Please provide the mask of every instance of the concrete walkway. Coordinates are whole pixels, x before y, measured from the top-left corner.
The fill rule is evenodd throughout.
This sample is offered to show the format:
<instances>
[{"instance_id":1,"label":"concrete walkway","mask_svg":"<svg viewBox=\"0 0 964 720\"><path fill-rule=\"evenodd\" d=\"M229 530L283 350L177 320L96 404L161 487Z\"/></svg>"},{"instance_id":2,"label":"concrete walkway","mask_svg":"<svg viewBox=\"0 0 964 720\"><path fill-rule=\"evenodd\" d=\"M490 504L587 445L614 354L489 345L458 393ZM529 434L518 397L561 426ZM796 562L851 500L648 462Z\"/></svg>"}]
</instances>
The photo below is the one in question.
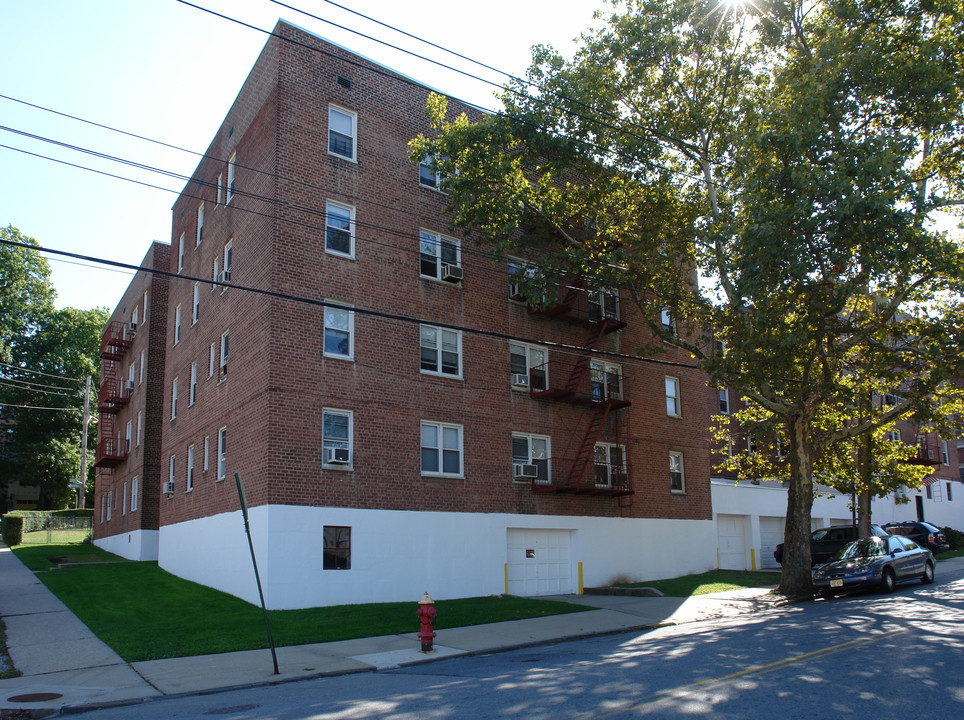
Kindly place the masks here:
<instances>
[{"instance_id":1,"label":"concrete walkway","mask_svg":"<svg viewBox=\"0 0 964 720\"><path fill-rule=\"evenodd\" d=\"M6 627L9 656L22 677L0 680L0 710L23 708L36 714L133 702L158 696L208 691L329 675L378 670L462 655L492 652L588 636L678 624L774 609L778 600L762 588L688 598L581 595L551 598L598 608L587 612L443 630L439 632L433 653L423 654L416 633L282 648L277 649L280 674L275 676L269 649L160 660L128 664L103 643L38 580L4 544L0 543L0 615Z\"/></svg>"}]
</instances>

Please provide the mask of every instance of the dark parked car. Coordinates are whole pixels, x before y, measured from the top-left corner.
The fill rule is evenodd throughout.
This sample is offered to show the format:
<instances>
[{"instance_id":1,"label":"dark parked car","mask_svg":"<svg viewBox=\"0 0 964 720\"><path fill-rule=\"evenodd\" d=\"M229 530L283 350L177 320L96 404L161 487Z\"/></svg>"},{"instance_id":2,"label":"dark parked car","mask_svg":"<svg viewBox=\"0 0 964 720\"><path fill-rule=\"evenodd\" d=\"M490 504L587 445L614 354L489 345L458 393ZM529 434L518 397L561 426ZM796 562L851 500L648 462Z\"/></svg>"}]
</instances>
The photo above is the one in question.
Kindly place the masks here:
<instances>
[{"instance_id":1,"label":"dark parked car","mask_svg":"<svg viewBox=\"0 0 964 720\"><path fill-rule=\"evenodd\" d=\"M837 551L850 542L858 538L858 532L856 527L851 525L838 525L813 531L811 535L811 552L812 566L827 562ZM871 534L878 537L887 537L888 533L878 525L870 524ZM782 543L775 547L774 557L778 564L782 564L784 544Z\"/></svg>"},{"instance_id":2,"label":"dark parked car","mask_svg":"<svg viewBox=\"0 0 964 720\"><path fill-rule=\"evenodd\" d=\"M814 568L812 576L814 586L823 597L828 598L839 592L857 588L876 587L885 592L891 592L897 583L919 579L923 583L928 584L934 581L935 560L931 552L905 537L892 535L885 538L875 537L862 538L847 545L839 551L830 562Z\"/></svg>"},{"instance_id":3,"label":"dark parked car","mask_svg":"<svg viewBox=\"0 0 964 720\"><path fill-rule=\"evenodd\" d=\"M890 534L908 537L922 547L926 547L934 554L950 550L944 532L935 526L926 522L896 522L887 524L882 527Z\"/></svg>"}]
</instances>

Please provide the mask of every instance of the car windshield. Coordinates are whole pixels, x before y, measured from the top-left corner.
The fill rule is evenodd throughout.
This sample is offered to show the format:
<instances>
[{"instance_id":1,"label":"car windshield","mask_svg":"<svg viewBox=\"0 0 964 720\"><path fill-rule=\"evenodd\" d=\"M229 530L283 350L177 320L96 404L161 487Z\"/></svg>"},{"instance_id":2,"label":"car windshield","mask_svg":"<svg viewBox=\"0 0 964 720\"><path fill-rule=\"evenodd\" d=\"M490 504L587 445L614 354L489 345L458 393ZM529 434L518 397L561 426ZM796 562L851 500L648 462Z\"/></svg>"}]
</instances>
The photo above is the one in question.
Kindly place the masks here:
<instances>
[{"instance_id":1,"label":"car windshield","mask_svg":"<svg viewBox=\"0 0 964 720\"><path fill-rule=\"evenodd\" d=\"M847 559L870 558L886 554L886 546L883 540L877 537L866 537L853 542L843 547L834 558L840 560Z\"/></svg>"}]
</instances>

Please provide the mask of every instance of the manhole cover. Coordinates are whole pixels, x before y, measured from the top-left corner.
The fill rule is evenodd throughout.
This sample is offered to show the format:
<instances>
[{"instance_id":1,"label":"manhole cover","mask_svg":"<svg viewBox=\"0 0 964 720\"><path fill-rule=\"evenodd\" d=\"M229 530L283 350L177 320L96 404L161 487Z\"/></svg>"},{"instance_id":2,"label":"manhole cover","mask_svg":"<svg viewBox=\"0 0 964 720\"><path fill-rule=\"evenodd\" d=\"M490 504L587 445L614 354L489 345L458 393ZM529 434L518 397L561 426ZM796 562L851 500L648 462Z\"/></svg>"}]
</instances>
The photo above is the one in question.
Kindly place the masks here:
<instances>
[{"instance_id":1,"label":"manhole cover","mask_svg":"<svg viewBox=\"0 0 964 720\"><path fill-rule=\"evenodd\" d=\"M7 701L19 703L29 703L46 702L58 699L63 697L63 695L59 693L30 693L26 694L18 695L7 698Z\"/></svg>"},{"instance_id":2,"label":"manhole cover","mask_svg":"<svg viewBox=\"0 0 964 720\"><path fill-rule=\"evenodd\" d=\"M244 712L258 708L260 704L246 704L244 705L239 705L213 709L209 710L204 713L206 715L226 715L236 713Z\"/></svg>"}]
</instances>

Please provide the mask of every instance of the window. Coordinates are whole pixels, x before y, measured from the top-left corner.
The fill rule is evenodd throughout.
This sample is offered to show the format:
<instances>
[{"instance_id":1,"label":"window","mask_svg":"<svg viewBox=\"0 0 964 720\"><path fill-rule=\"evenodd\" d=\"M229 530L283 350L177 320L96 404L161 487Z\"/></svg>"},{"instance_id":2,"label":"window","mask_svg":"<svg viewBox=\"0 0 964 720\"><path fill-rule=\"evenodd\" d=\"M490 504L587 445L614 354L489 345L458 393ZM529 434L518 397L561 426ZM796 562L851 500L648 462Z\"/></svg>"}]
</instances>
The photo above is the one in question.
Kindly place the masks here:
<instances>
[{"instance_id":1,"label":"window","mask_svg":"<svg viewBox=\"0 0 964 720\"><path fill-rule=\"evenodd\" d=\"M510 299L520 301L525 301L522 281L525 275L531 276L536 272L534 268L524 261L511 257L507 259L508 281L508 295Z\"/></svg>"},{"instance_id":2,"label":"window","mask_svg":"<svg viewBox=\"0 0 964 720\"><path fill-rule=\"evenodd\" d=\"M140 447L142 437L143 421L143 412L138 410L137 422L136 445Z\"/></svg>"},{"instance_id":3,"label":"window","mask_svg":"<svg viewBox=\"0 0 964 720\"><path fill-rule=\"evenodd\" d=\"M112 505L113 491L109 491L107 495L107 521L111 521Z\"/></svg>"},{"instance_id":4,"label":"window","mask_svg":"<svg viewBox=\"0 0 964 720\"><path fill-rule=\"evenodd\" d=\"M143 297L143 321L146 323L148 319L148 291L145 291Z\"/></svg>"},{"instance_id":5,"label":"window","mask_svg":"<svg viewBox=\"0 0 964 720\"><path fill-rule=\"evenodd\" d=\"M176 467L176 455L171 455L169 459L169 487L173 487L175 477Z\"/></svg>"},{"instance_id":6,"label":"window","mask_svg":"<svg viewBox=\"0 0 964 720\"><path fill-rule=\"evenodd\" d=\"M184 246L185 236L183 232L179 235L178 248L177 271L181 272L183 268L184 254Z\"/></svg>"},{"instance_id":7,"label":"window","mask_svg":"<svg viewBox=\"0 0 964 720\"><path fill-rule=\"evenodd\" d=\"M419 163L419 185L441 191L446 175L436 168L436 163L435 158L430 157L426 157ZM443 161L448 158L442 158Z\"/></svg>"},{"instance_id":8,"label":"window","mask_svg":"<svg viewBox=\"0 0 964 720\"><path fill-rule=\"evenodd\" d=\"M174 378L172 384L172 401L171 420L176 419L177 413L178 384L178 378Z\"/></svg>"},{"instance_id":9,"label":"window","mask_svg":"<svg viewBox=\"0 0 964 720\"><path fill-rule=\"evenodd\" d=\"M212 342L210 346L209 355L209 378L214 375L217 353L217 343Z\"/></svg>"},{"instance_id":10,"label":"window","mask_svg":"<svg viewBox=\"0 0 964 720\"><path fill-rule=\"evenodd\" d=\"M449 476L457 477L462 475L462 426L458 425L423 421L421 425L421 474L426 475Z\"/></svg>"},{"instance_id":11,"label":"window","mask_svg":"<svg viewBox=\"0 0 964 720\"><path fill-rule=\"evenodd\" d=\"M349 570L351 566L351 527L323 526L323 570Z\"/></svg>"},{"instance_id":12,"label":"window","mask_svg":"<svg viewBox=\"0 0 964 720\"><path fill-rule=\"evenodd\" d=\"M353 312L347 309L336 307L325 307L324 318L324 352L325 356L349 359L353 358Z\"/></svg>"},{"instance_id":13,"label":"window","mask_svg":"<svg viewBox=\"0 0 964 720\"><path fill-rule=\"evenodd\" d=\"M127 511L127 482L125 481L122 486L122 501L121 505L122 515L126 515Z\"/></svg>"},{"instance_id":14,"label":"window","mask_svg":"<svg viewBox=\"0 0 964 720\"><path fill-rule=\"evenodd\" d=\"M203 443L203 458L202 471L207 472L209 468L209 436L205 436Z\"/></svg>"},{"instance_id":15,"label":"window","mask_svg":"<svg viewBox=\"0 0 964 720\"><path fill-rule=\"evenodd\" d=\"M719 412L723 414L730 414L729 406L728 389L724 388L718 391L719 395Z\"/></svg>"},{"instance_id":16,"label":"window","mask_svg":"<svg viewBox=\"0 0 964 720\"><path fill-rule=\"evenodd\" d=\"M628 481L625 462L625 451L622 446L609 443L595 443L593 456L595 484L599 487L625 486Z\"/></svg>"},{"instance_id":17,"label":"window","mask_svg":"<svg viewBox=\"0 0 964 720\"><path fill-rule=\"evenodd\" d=\"M685 483L683 467L683 458L682 453L676 452L669 452L669 459L670 488L672 493L685 493Z\"/></svg>"},{"instance_id":18,"label":"window","mask_svg":"<svg viewBox=\"0 0 964 720\"><path fill-rule=\"evenodd\" d=\"M947 481L946 486L946 493L947 499L949 502L953 500L952 495L952 483Z\"/></svg>"},{"instance_id":19,"label":"window","mask_svg":"<svg viewBox=\"0 0 964 720\"><path fill-rule=\"evenodd\" d=\"M220 346L219 379L223 380L226 378L228 365L229 343L229 331L225 331L221 337Z\"/></svg>"},{"instance_id":20,"label":"window","mask_svg":"<svg viewBox=\"0 0 964 720\"><path fill-rule=\"evenodd\" d=\"M223 201L223 173L219 173L217 177L217 192L216 205L221 205Z\"/></svg>"},{"instance_id":21,"label":"window","mask_svg":"<svg viewBox=\"0 0 964 720\"><path fill-rule=\"evenodd\" d=\"M204 217L204 204L203 202L198 206L197 213L196 248L201 244L203 235Z\"/></svg>"},{"instance_id":22,"label":"window","mask_svg":"<svg viewBox=\"0 0 964 720\"><path fill-rule=\"evenodd\" d=\"M940 447L942 464L946 466L950 464L949 458L948 445L947 441L942 439L940 442Z\"/></svg>"},{"instance_id":23,"label":"window","mask_svg":"<svg viewBox=\"0 0 964 720\"><path fill-rule=\"evenodd\" d=\"M886 393L883 398L883 405L888 407L892 407L897 405L898 399L896 395L891 393Z\"/></svg>"},{"instance_id":24,"label":"window","mask_svg":"<svg viewBox=\"0 0 964 720\"><path fill-rule=\"evenodd\" d=\"M142 350L140 354L140 363L139 380L139 384L142 384L144 380L146 361L146 351Z\"/></svg>"},{"instance_id":25,"label":"window","mask_svg":"<svg viewBox=\"0 0 964 720\"><path fill-rule=\"evenodd\" d=\"M126 441L126 451L129 452L132 446L133 434L133 421L129 420L126 425L126 433L125 437Z\"/></svg>"},{"instance_id":26,"label":"window","mask_svg":"<svg viewBox=\"0 0 964 720\"><path fill-rule=\"evenodd\" d=\"M131 482L130 511L134 512L138 509L139 491L139 477L134 477Z\"/></svg>"},{"instance_id":27,"label":"window","mask_svg":"<svg viewBox=\"0 0 964 720\"><path fill-rule=\"evenodd\" d=\"M192 325L196 324L199 319L200 288L200 283L195 281L193 288L192 313Z\"/></svg>"},{"instance_id":28,"label":"window","mask_svg":"<svg viewBox=\"0 0 964 720\"><path fill-rule=\"evenodd\" d=\"M747 449L750 454L755 454L757 451L757 440L753 434L747 434Z\"/></svg>"},{"instance_id":29,"label":"window","mask_svg":"<svg viewBox=\"0 0 964 720\"><path fill-rule=\"evenodd\" d=\"M213 259L213 268L212 279L213 281L210 288L212 292L218 287L219 287L217 283L220 283L222 279L220 276L220 257L218 256Z\"/></svg>"},{"instance_id":30,"label":"window","mask_svg":"<svg viewBox=\"0 0 964 720\"><path fill-rule=\"evenodd\" d=\"M218 457L217 480L223 480L226 475L226 427L223 427L218 430Z\"/></svg>"},{"instance_id":31,"label":"window","mask_svg":"<svg viewBox=\"0 0 964 720\"><path fill-rule=\"evenodd\" d=\"M899 430L891 430L886 433L886 439L892 442L901 442L901 436Z\"/></svg>"},{"instance_id":32,"label":"window","mask_svg":"<svg viewBox=\"0 0 964 720\"><path fill-rule=\"evenodd\" d=\"M420 230L420 276L438 279L446 279L443 270L447 267L460 268L460 246L458 241L431 231Z\"/></svg>"},{"instance_id":33,"label":"window","mask_svg":"<svg viewBox=\"0 0 964 720\"><path fill-rule=\"evenodd\" d=\"M548 484L550 480L550 469L549 465L550 453L550 438L546 436L517 433L512 433L512 448L513 480L520 480L532 479L538 483ZM534 478L527 474L529 468L520 468L519 465L534 465L536 469L536 474Z\"/></svg>"},{"instance_id":34,"label":"window","mask_svg":"<svg viewBox=\"0 0 964 720\"><path fill-rule=\"evenodd\" d=\"M354 249L355 208L328 200L326 208L326 232L325 247L327 252L353 258Z\"/></svg>"},{"instance_id":35,"label":"window","mask_svg":"<svg viewBox=\"0 0 964 720\"><path fill-rule=\"evenodd\" d=\"M187 453L187 464L186 487L186 492L192 491L194 486L194 470L195 458L194 454L195 448L193 444L188 446Z\"/></svg>"},{"instance_id":36,"label":"window","mask_svg":"<svg viewBox=\"0 0 964 720\"><path fill-rule=\"evenodd\" d=\"M927 499L932 500L933 498L932 486L928 483L925 487L925 491L926 497ZM108 514L108 520L109 518L109 512Z\"/></svg>"},{"instance_id":37,"label":"window","mask_svg":"<svg viewBox=\"0 0 964 720\"><path fill-rule=\"evenodd\" d=\"M135 363L131 362L129 366L128 375L128 389L133 390L135 382L135 376L136 368Z\"/></svg>"},{"instance_id":38,"label":"window","mask_svg":"<svg viewBox=\"0 0 964 720\"><path fill-rule=\"evenodd\" d=\"M236 152L232 153L228 161L227 172L226 204L230 204L234 195L236 184L236 174L235 170L236 160Z\"/></svg>"},{"instance_id":39,"label":"window","mask_svg":"<svg viewBox=\"0 0 964 720\"><path fill-rule=\"evenodd\" d=\"M461 377L461 332L423 325L420 328L420 370L425 373L454 376Z\"/></svg>"},{"instance_id":40,"label":"window","mask_svg":"<svg viewBox=\"0 0 964 720\"><path fill-rule=\"evenodd\" d=\"M233 245L233 240L229 239L224 247L223 260L223 276L222 281L226 283L231 282ZM222 292L227 288L222 287Z\"/></svg>"},{"instance_id":41,"label":"window","mask_svg":"<svg viewBox=\"0 0 964 720\"><path fill-rule=\"evenodd\" d=\"M592 400L598 402L622 398L621 366L603 361L593 361L590 365L590 387Z\"/></svg>"},{"instance_id":42,"label":"window","mask_svg":"<svg viewBox=\"0 0 964 720\"><path fill-rule=\"evenodd\" d=\"M679 379L667 376L664 381L666 398L666 407L667 415L674 417L681 417L681 409L680 386Z\"/></svg>"},{"instance_id":43,"label":"window","mask_svg":"<svg viewBox=\"0 0 964 720\"><path fill-rule=\"evenodd\" d=\"M618 320L619 314L618 293L607 290L594 290L588 292L588 300L589 318L591 322L599 322L605 319L611 319Z\"/></svg>"},{"instance_id":44,"label":"window","mask_svg":"<svg viewBox=\"0 0 964 720\"><path fill-rule=\"evenodd\" d=\"M178 345L180 338L181 314L181 306L182 305L178 304L175 309L174 336L174 345Z\"/></svg>"},{"instance_id":45,"label":"window","mask_svg":"<svg viewBox=\"0 0 964 720\"><path fill-rule=\"evenodd\" d=\"M660 319L662 332L675 335L676 333L676 322L674 317L673 317L669 308L663 308L661 311L661 315Z\"/></svg>"},{"instance_id":46,"label":"window","mask_svg":"<svg viewBox=\"0 0 964 720\"><path fill-rule=\"evenodd\" d=\"M189 406L193 406L196 401L197 377L197 363L192 361L191 365L189 395Z\"/></svg>"},{"instance_id":47,"label":"window","mask_svg":"<svg viewBox=\"0 0 964 720\"><path fill-rule=\"evenodd\" d=\"M357 129L357 114L353 112L333 106L329 106L329 128L328 153L336 155L354 161L356 160L355 138Z\"/></svg>"},{"instance_id":48,"label":"window","mask_svg":"<svg viewBox=\"0 0 964 720\"><path fill-rule=\"evenodd\" d=\"M541 347L517 343L510 343L510 371L512 387L524 389L529 387L533 390L539 391L548 389L547 378L548 365L546 359L546 349Z\"/></svg>"},{"instance_id":49,"label":"window","mask_svg":"<svg viewBox=\"0 0 964 720\"><path fill-rule=\"evenodd\" d=\"M324 409L322 422L323 434L322 442L323 464L325 465L349 468L352 462L352 411Z\"/></svg>"},{"instance_id":50,"label":"window","mask_svg":"<svg viewBox=\"0 0 964 720\"><path fill-rule=\"evenodd\" d=\"M135 306L132 311L130 324L133 331L136 331L138 327L138 321L139 307Z\"/></svg>"}]
</instances>

